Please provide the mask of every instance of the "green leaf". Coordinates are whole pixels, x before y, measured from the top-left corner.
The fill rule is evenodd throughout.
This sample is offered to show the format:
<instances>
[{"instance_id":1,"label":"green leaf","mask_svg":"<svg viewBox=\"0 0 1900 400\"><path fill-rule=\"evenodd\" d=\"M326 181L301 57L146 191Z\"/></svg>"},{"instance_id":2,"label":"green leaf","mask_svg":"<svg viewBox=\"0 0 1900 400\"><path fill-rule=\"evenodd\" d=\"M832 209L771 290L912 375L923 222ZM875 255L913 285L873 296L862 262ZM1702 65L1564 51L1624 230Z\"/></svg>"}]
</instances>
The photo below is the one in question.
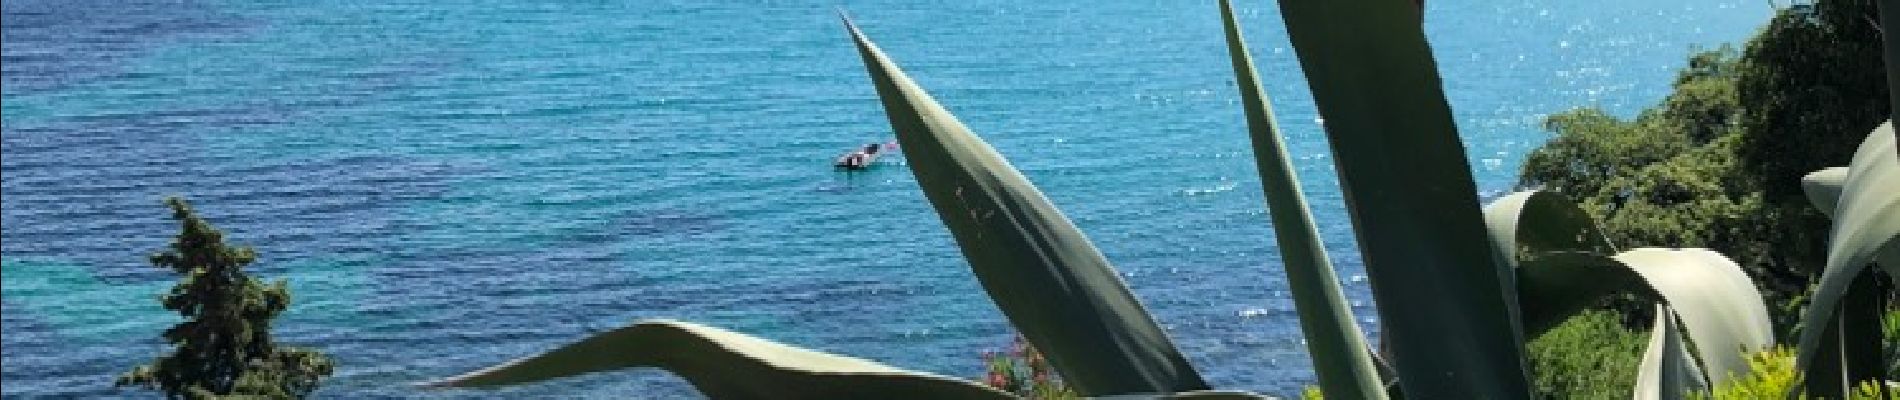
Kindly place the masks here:
<instances>
[{"instance_id":1,"label":"green leaf","mask_svg":"<svg viewBox=\"0 0 1900 400\"><path fill-rule=\"evenodd\" d=\"M1803 177L1803 189L1812 204L1824 214L1831 218L1833 217L1846 181L1848 168L1844 167L1833 167L1816 171Z\"/></svg>"},{"instance_id":2,"label":"green leaf","mask_svg":"<svg viewBox=\"0 0 1900 400\"><path fill-rule=\"evenodd\" d=\"M1900 187L1900 159L1891 156L1896 150L1892 122L1888 121L1872 131L1858 148L1849 166L1836 204L1826 266L1820 282L1803 317L1803 329L1798 346L1798 368L1812 380L1846 380L1818 376L1825 372L1846 373L1846 369L1836 365L1816 365L1823 352L1840 352L1840 340L1823 340L1826 333L1839 331L1826 328L1836 324L1842 310L1838 309L1852 284L1868 265L1878 260L1894 276L1900 276L1900 229ZM1878 356L1867 354L1841 354L1841 361L1857 364L1846 358ZM1835 388L1812 389L1833 392Z\"/></svg>"},{"instance_id":3,"label":"green leaf","mask_svg":"<svg viewBox=\"0 0 1900 400\"><path fill-rule=\"evenodd\" d=\"M1650 341L1640 365L1632 399L1645 400L1681 399L1692 391L1705 392L1708 387L1701 373L1680 337L1674 314L1667 307L1658 305Z\"/></svg>"},{"instance_id":4,"label":"green leaf","mask_svg":"<svg viewBox=\"0 0 1900 400\"><path fill-rule=\"evenodd\" d=\"M1088 239L1020 173L906 76L882 51L846 20L908 162L924 193L954 237L981 284L1016 328L1044 355L1080 395L1091 396L1142 393L1174 393L1209 388Z\"/></svg>"},{"instance_id":5,"label":"green leaf","mask_svg":"<svg viewBox=\"0 0 1900 400\"><path fill-rule=\"evenodd\" d=\"M1734 377L1747 375L1750 369L1745 355L1764 350L1774 345L1773 328L1759 290L1737 264L1721 254L1705 249L1681 249L1639 248L1618 254L1614 260L1640 275L1654 293L1662 298L1681 321L1694 344L1695 353L1702 362L1709 383L1719 385Z\"/></svg>"},{"instance_id":6,"label":"green leaf","mask_svg":"<svg viewBox=\"0 0 1900 400\"><path fill-rule=\"evenodd\" d=\"M1494 253L1500 263L1514 267L1520 317L1527 336L1534 337L1556 326L1609 294L1641 288L1642 282L1638 276L1614 263L1588 262L1534 262L1532 267L1525 267L1526 260L1538 260L1537 256L1550 253L1581 252L1609 257L1617 252L1588 214L1560 194L1542 191L1522 191L1497 199L1483 210Z\"/></svg>"},{"instance_id":7,"label":"green leaf","mask_svg":"<svg viewBox=\"0 0 1900 400\"><path fill-rule=\"evenodd\" d=\"M1284 268L1320 388L1327 397L1339 399L1385 399L1386 395L1364 340L1327 255L1288 156L1268 99L1247 49L1229 0L1220 0L1228 47L1244 107L1255 156Z\"/></svg>"},{"instance_id":8,"label":"green leaf","mask_svg":"<svg viewBox=\"0 0 1900 400\"><path fill-rule=\"evenodd\" d=\"M654 320L604 332L554 350L421 385L436 387L472 387L509 385L632 367L659 367L678 374L710 398L838 399L856 398L1013 399L1017 397L970 381L890 367L876 362L800 348L721 329L686 322Z\"/></svg>"},{"instance_id":9,"label":"green leaf","mask_svg":"<svg viewBox=\"0 0 1900 400\"><path fill-rule=\"evenodd\" d=\"M1703 362L1708 381L1720 385L1732 376L1746 375L1749 369L1743 354L1764 349L1774 344L1771 323L1759 291L1737 264L1718 253L1705 249L1679 249L1639 248L1608 257L1592 252L1552 252L1533 255L1523 261L1526 271L1541 268L1563 268L1594 273L1578 273L1574 275L1578 280L1625 279L1618 275L1635 274L1637 285L1616 289L1634 292L1663 300L1683 323L1694 344L1695 355Z\"/></svg>"},{"instance_id":10,"label":"green leaf","mask_svg":"<svg viewBox=\"0 0 1900 400\"><path fill-rule=\"evenodd\" d=\"M1494 257L1479 211L1477 191L1421 25L1419 7L1402 0L1351 2L1316 0L1282 0L1282 14L1326 128L1375 297L1405 395L1414 399L1527 398L1531 391L1524 355L1524 338L1513 309L1516 297L1511 270Z\"/></svg>"},{"instance_id":11,"label":"green leaf","mask_svg":"<svg viewBox=\"0 0 1900 400\"><path fill-rule=\"evenodd\" d=\"M1718 253L1704 249L1636 249L1618 254L1585 213L1559 194L1529 190L1505 196L1486 208L1485 215L1499 256L1505 263L1517 267L1519 303L1528 332L1540 332L1559 323L1608 295L1630 291L1665 301L1685 324L1715 382L1725 382L1728 373L1745 374L1748 367L1743 352L1760 350L1773 344L1772 326L1758 289L1738 265Z\"/></svg>"}]
</instances>

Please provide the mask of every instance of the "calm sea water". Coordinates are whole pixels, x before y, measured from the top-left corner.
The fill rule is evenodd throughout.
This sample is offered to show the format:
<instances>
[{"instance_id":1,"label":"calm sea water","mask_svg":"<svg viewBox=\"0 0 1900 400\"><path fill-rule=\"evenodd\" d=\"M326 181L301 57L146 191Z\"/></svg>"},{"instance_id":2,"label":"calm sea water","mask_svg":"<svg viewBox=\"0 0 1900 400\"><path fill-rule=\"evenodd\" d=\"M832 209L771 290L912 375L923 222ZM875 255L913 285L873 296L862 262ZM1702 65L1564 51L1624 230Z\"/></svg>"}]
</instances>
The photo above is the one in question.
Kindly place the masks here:
<instances>
[{"instance_id":1,"label":"calm sea water","mask_svg":"<svg viewBox=\"0 0 1900 400\"><path fill-rule=\"evenodd\" d=\"M148 396L110 388L111 377L166 350L156 334L175 320L154 301L174 278L142 261L176 232L160 197L182 193L235 240L260 249L259 275L291 278L296 304L277 326L283 342L321 347L341 366L319 393L325 397L692 397L684 381L652 370L614 372L495 391L421 391L404 383L468 371L644 318L686 319L920 370L960 376L980 375L979 352L1007 347L1010 329L981 291L904 166L848 175L832 172L829 157L863 142L889 140L887 123L829 1L384 1L11 0L4 3L4 296L4 396ZM865 29L922 84L1022 169L1093 238L1203 373L1218 387L1287 395L1313 380L1270 234L1213 2L1154 1L930 2L844 1ZM1659 99L1690 48L1741 40L1771 13L1761 1L1431 2L1426 19L1480 188L1488 198L1509 189L1524 154L1549 137L1538 128L1544 114L1592 104L1626 116ZM1378 329L1317 117L1274 6L1247 0L1240 10L1325 236L1367 329Z\"/></svg>"}]
</instances>

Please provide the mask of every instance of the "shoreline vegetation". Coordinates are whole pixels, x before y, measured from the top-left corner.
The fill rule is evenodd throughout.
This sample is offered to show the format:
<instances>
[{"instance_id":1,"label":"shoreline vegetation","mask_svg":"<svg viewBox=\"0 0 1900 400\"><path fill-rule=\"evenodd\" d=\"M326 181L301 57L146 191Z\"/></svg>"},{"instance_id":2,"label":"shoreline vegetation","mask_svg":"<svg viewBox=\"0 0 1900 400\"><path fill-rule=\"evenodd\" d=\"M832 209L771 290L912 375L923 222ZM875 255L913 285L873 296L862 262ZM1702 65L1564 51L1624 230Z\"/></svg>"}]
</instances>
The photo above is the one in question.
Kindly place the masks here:
<instances>
[{"instance_id":1,"label":"shoreline vegetation","mask_svg":"<svg viewBox=\"0 0 1900 400\"><path fill-rule=\"evenodd\" d=\"M1896 226L1896 173L1889 83L1882 57L1897 53L1881 42L1880 20L1900 20L1900 10L1877 10L1874 0L1828 0L1782 10L1744 45L1694 51L1664 100L1627 120L1587 107L1554 114L1544 124L1555 137L1527 157L1518 192L1481 206L1413 1L1366 7L1288 0L1281 3L1288 30L1326 124L1384 326L1380 338L1361 335L1318 237L1258 74L1227 0L1221 15L1277 242L1319 382L1300 395L1307 398L1763 398L1793 394L1833 398L1892 397L1900 366L1900 294L1894 287ZM993 301L1020 333L1006 351L981 354L986 375L972 380L913 371L687 322L654 319L596 334L558 348L422 384L428 387L493 387L634 367L667 368L711 397L1041 399L1136 395L1215 399L1262 399L1254 393L1218 390L1204 381L1101 253L1029 181L913 81L847 17L844 21L921 188ZM189 398L251 395L272 398L306 398L336 366L318 350L275 346L270 324L292 301L283 281L266 285L241 270L256 258L251 249L225 246L222 235L177 198L167 200L183 228L171 250L151 260L184 276L161 302L188 320L162 333L176 351L128 373L118 382Z\"/></svg>"},{"instance_id":2,"label":"shoreline vegetation","mask_svg":"<svg viewBox=\"0 0 1900 400\"><path fill-rule=\"evenodd\" d=\"M1867 0L1828 0L1801 7L1781 9L1758 33L1738 47L1728 45L1692 52L1665 99L1631 119L1617 119L1596 108L1579 108L1549 116L1544 126L1556 136L1526 158L1519 185L1558 192L1577 200L1613 241L1638 246L1707 247L1728 256L1744 267L1769 304L1777 338L1786 343L1797 339L1804 307L1827 262L1830 218L1814 207L1802 188L1802 178L1813 171L1848 162L1861 142L1861 135L1889 118L1890 106L1875 2ZM1629 372L1640 356L1628 346L1639 346L1654 312L1633 296L1620 296L1598 305L1603 312L1580 315L1532 343L1540 394L1565 398L1623 398L1636 377ZM1887 294L1880 315L1889 327L1900 321L1890 277L1867 278ZM1900 375L1900 362L1892 353L1900 339L1890 327L1883 336L1886 380ZM1752 377L1749 384L1790 386L1794 369L1789 365L1780 376ZM1767 392L1755 387L1716 392L1716 398L1742 398ZM1756 359L1764 363L1794 363L1786 351ZM1604 325L1603 319L1614 316L1622 321L1623 329Z\"/></svg>"}]
</instances>

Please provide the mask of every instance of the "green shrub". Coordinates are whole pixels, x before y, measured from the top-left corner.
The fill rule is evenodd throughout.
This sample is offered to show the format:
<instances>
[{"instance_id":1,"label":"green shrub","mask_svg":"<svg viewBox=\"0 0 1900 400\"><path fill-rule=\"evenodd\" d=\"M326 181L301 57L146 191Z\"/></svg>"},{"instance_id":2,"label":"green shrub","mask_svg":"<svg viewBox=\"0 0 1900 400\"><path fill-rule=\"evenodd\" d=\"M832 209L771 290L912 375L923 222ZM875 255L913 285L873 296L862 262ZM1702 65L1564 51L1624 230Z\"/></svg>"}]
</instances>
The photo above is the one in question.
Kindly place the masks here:
<instances>
[{"instance_id":1,"label":"green shrub","mask_svg":"<svg viewBox=\"0 0 1900 400\"><path fill-rule=\"evenodd\" d=\"M1545 398L1578 399L1625 399L1629 398L1647 341L1646 333L1629 330L1622 325L1620 316L1615 312L1603 310L1591 310L1578 315L1529 342L1528 347L1534 382L1539 396Z\"/></svg>"},{"instance_id":2,"label":"green shrub","mask_svg":"<svg viewBox=\"0 0 1900 400\"><path fill-rule=\"evenodd\" d=\"M1304 400L1323 400L1324 398L1323 393L1318 386L1308 386L1303 389L1301 397Z\"/></svg>"},{"instance_id":3,"label":"green shrub","mask_svg":"<svg viewBox=\"0 0 1900 400\"><path fill-rule=\"evenodd\" d=\"M1689 399L1745 400L1786 398L1799 380L1795 367L1795 352L1785 347L1780 347L1750 356L1751 374L1730 381L1726 384L1716 387L1710 394L1690 393ZM1878 384L1874 382L1865 382L1855 387L1855 391L1847 397L1852 400L1875 400L1883 398ZM1803 399L1810 398L1804 395L1796 398ZM1889 313L1890 321L1894 313Z\"/></svg>"}]
</instances>

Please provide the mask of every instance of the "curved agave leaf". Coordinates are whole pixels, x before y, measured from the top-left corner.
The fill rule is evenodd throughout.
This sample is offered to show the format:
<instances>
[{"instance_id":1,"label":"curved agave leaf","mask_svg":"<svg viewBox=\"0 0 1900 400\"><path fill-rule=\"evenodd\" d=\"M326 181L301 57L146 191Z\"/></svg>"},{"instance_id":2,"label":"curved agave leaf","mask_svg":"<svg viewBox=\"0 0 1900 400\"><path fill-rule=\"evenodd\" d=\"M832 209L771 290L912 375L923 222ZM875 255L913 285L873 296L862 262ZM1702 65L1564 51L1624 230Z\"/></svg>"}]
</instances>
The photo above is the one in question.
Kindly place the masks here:
<instances>
[{"instance_id":1,"label":"curved agave leaf","mask_svg":"<svg viewBox=\"0 0 1900 400\"><path fill-rule=\"evenodd\" d=\"M1526 269L1554 267L1596 272L1596 276L1578 275L1578 279L1619 279L1617 275L1635 273L1641 283L1621 290L1632 290L1662 299L1681 320L1694 343L1694 351L1705 367L1707 381L1719 385L1733 376L1746 376L1749 367L1743 354L1765 349L1775 344L1765 305L1757 289L1737 264L1718 253L1705 249L1680 249L1638 248L1610 257L1588 252L1555 252L1539 254L1523 261Z\"/></svg>"},{"instance_id":2,"label":"curved agave leaf","mask_svg":"<svg viewBox=\"0 0 1900 400\"><path fill-rule=\"evenodd\" d=\"M1637 249L1609 256L1615 250L1584 212L1559 194L1528 190L1502 197L1487 208L1484 214L1499 256L1507 264L1517 266L1519 305L1528 332L1540 332L1560 322L1608 294L1631 291L1661 298L1686 325L1702 360L1708 365L1713 382L1724 382L1731 372L1742 376L1748 368L1743 352L1763 349L1773 344L1772 325L1758 290L1738 265L1716 252L1704 249Z\"/></svg>"},{"instance_id":3,"label":"curved agave leaf","mask_svg":"<svg viewBox=\"0 0 1900 400\"><path fill-rule=\"evenodd\" d=\"M1702 374L1681 339L1673 312L1664 306L1658 305L1650 341L1640 365L1632 399L1645 400L1681 399L1692 391L1698 392L1707 391L1706 382L1702 380Z\"/></svg>"},{"instance_id":4,"label":"curved agave leaf","mask_svg":"<svg viewBox=\"0 0 1900 400\"><path fill-rule=\"evenodd\" d=\"M1143 393L1170 393L1201 390L1208 388L1091 242L1019 172L913 82L847 19L845 22L861 54L911 168L925 194L955 238L976 276L1001 310L1035 347L1041 350L1069 385L1085 396Z\"/></svg>"},{"instance_id":5,"label":"curved agave leaf","mask_svg":"<svg viewBox=\"0 0 1900 400\"><path fill-rule=\"evenodd\" d=\"M1320 388L1326 397L1341 399L1385 399L1386 395L1364 340L1327 255L1284 146L1269 102L1247 49L1229 0L1221 0L1220 4L1228 46L1244 106L1255 155L1284 268Z\"/></svg>"},{"instance_id":6,"label":"curved agave leaf","mask_svg":"<svg viewBox=\"0 0 1900 400\"><path fill-rule=\"evenodd\" d=\"M1765 350L1774 344L1772 325L1759 290L1737 264L1718 253L1705 249L1678 249L1640 248L1618 254L1614 259L1640 275L1683 323L1707 372L1709 382L1719 386L1732 376L1746 376L1749 370L1745 354Z\"/></svg>"},{"instance_id":7,"label":"curved agave leaf","mask_svg":"<svg viewBox=\"0 0 1900 400\"><path fill-rule=\"evenodd\" d=\"M1838 309L1853 283L1866 267L1877 260L1893 275L1900 272L1900 213L1900 179L1900 159L1888 156L1896 151L1893 125L1890 120L1871 132L1858 148L1846 173L1833 215L1835 220L1830 235L1827 263L1820 282L1803 317L1803 329L1798 346L1798 367L1812 381L1825 381L1847 370L1839 365L1818 365L1817 361L1824 358L1847 361L1836 357L1824 357L1823 352L1830 352L1845 357L1867 356L1863 354L1841 354L1840 340L1826 340L1830 333L1840 335L1836 326L1843 310ZM1809 388L1834 392L1837 388Z\"/></svg>"},{"instance_id":8,"label":"curved agave leaf","mask_svg":"<svg viewBox=\"0 0 1900 400\"><path fill-rule=\"evenodd\" d=\"M1900 159L1884 156L1896 148L1893 123L1889 121L1876 128L1858 148L1850 164L1837 205L1836 221L1830 234L1827 276L1838 268L1859 268L1878 259L1891 275L1900 276L1900 261L1900 257L1895 257L1896 238L1900 236ZM1828 286L1828 280L1824 277L1822 287Z\"/></svg>"},{"instance_id":9,"label":"curved agave leaf","mask_svg":"<svg viewBox=\"0 0 1900 400\"><path fill-rule=\"evenodd\" d=\"M1537 260L1540 254L1564 252L1582 252L1607 256L1617 252L1588 214L1560 194L1534 190L1514 193L1498 199L1484 209L1484 216L1495 253L1501 263L1515 268L1519 315L1527 336L1535 336L1557 325L1611 293L1639 288L1644 285L1637 275L1613 263L1533 262L1531 267L1524 266L1526 260Z\"/></svg>"},{"instance_id":10,"label":"curved agave leaf","mask_svg":"<svg viewBox=\"0 0 1900 400\"><path fill-rule=\"evenodd\" d=\"M1832 167L1813 172L1803 177L1803 189L1812 204L1824 214L1832 218L1847 178L1848 167Z\"/></svg>"},{"instance_id":11,"label":"curved agave leaf","mask_svg":"<svg viewBox=\"0 0 1900 400\"><path fill-rule=\"evenodd\" d=\"M1494 258L1478 210L1477 190L1419 20L1421 11L1408 1L1345 2L1322 0L1281 0L1280 5L1291 40L1308 80L1326 129L1381 318L1406 397L1435 399L1526 398L1532 392L1524 359L1523 334L1513 309L1516 297L1512 271Z\"/></svg>"},{"instance_id":12,"label":"curved agave leaf","mask_svg":"<svg viewBox=\"0 0 1900 400\"><path fill-rule=\"evenodd\" d=\"M653 320L601 333L547 352L422 385L437 387L466 387L512 385L595 372L636 367L659 367L680 375L709 397L726 399L932 398L937 399L1016 399L1013 395L970 381L894 368L872 361L804 349L717 328L677 321Z\"/></svg>"}]
</instances>

